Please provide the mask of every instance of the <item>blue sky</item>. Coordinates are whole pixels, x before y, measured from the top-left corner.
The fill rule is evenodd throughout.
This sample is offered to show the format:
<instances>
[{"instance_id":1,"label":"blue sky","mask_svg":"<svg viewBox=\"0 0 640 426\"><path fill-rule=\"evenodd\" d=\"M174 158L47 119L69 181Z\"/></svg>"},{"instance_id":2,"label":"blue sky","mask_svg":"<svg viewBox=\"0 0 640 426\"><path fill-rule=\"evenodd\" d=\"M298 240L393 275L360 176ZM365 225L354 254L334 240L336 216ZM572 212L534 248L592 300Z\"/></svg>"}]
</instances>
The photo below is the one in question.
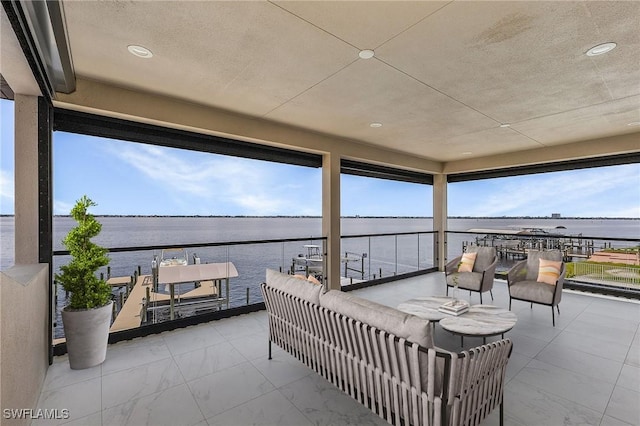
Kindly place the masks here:
<instances>
[{"instance_id":1,"label":"blue sky","mask_svg":"<svg viewBox=\"0 0 640 426\"><path fill-rule=\"evenodd\" d=\"M68 214L75 200L86 194L99 204L92 211L97 214L189 215L321 215L321 170L126 142L59 132L55 132L54 140L54 214ZM627 165L448 184L449 216L549 216L554 212L566 217L627 217L640 218L640 164ZM341 182L342 216L432 216L432 190L430 186L343 175ZM13 214L13 104L3 99L0 103L2 147L0 153L0 214Z\"/></svg>"}]
</instances>

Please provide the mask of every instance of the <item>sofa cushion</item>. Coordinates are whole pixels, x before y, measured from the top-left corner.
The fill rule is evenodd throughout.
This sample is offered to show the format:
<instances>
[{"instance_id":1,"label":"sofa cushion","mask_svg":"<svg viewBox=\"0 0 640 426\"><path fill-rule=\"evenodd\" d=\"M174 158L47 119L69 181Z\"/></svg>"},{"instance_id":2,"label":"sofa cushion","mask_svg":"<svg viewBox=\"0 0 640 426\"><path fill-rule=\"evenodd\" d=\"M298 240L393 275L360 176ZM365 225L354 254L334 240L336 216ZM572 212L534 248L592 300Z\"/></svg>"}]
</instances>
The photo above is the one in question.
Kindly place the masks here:
<instances>
[{"instance_id":1,"label":"sofa cushion","mask_svg":"<svg viewBox=\"0 0 640 426\"><path fill-rule=\"evenodd\" d=\"M273 270L267 268L266 273L266 284L271 287L281 290L289 294L318 305L320 304L320 294L322 290L322 285L315 285L302 277L302 279Z\"/></svg>"},{"instance_id":2,"label":"sofa cushion","mask_svg":"<svg viewBox=\"0 0 640 426\"><path fill-rule=\"evenodd\" d=\"M543 251L529 250L527 257L527 271L526 280L535 281L537 280L539 269L539 259L542 259L556 261L562 261L563 259L562 253L558 250Z\"/></svg>"},{"instance_id":3,"label":"sofa cushion","mask_svg":"<svg viewBox=\"0 0 640 426\"><path fill-rule=\"evenodd\" d=\"M410 314L405 313L393 308L337 290L331 290L325 293L320 294L320 305L335 312L393 334L398 337L403 338L427 348L433 347L432 329L429 321Z\"/></svg>"},{"instance_id":4,"label":"sofa cushion","mask_svg":"<svg viewBox=\"0 0 640 426\"><path fill-rule=\"evenodd\" d=\"M510 286L509 290L511 297L550 305L552 303L554 295L555 287L550 285L532 280L524 280L516 283Z\"/></svg>"}]
</instances>

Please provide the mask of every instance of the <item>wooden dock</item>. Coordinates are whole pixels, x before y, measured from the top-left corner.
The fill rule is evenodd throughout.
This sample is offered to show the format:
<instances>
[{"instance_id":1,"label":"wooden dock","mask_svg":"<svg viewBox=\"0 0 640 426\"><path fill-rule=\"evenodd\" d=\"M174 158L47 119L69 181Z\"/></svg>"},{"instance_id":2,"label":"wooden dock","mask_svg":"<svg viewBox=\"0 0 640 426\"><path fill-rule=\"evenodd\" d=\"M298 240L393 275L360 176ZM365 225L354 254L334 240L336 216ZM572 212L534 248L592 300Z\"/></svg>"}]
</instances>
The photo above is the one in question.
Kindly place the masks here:
<instances>
[{"instance_id":1,"label":"wooden dock","mask_svg":"<svg viewBox=\"0 0 640 426\"><path fill-rule=\"evenodd\" d=\"M560 250L563 254L565 261L570 261L573 259L587 259L594 254L596 248L593 240L589 240L585 239L580 236L552 236L541 234L543 235L518 235L517 237L504 239L496 235L488 235L484 237L476 237L475 242L467 241L463 241L463 251L466 251L466 247L470 245L485 246L490 246L495 247L497 254L500 258L513 259L523 259L527 257L529 250Z\"/></svg>"},{"instance_id":2,"label":"wooden dock","mask_svg":"<svg viewBox=\"0 0 640 426\"><path fill-rule=\"evenodd\" d=\"M167 301L171 297L167 294L157 293L153 291L153 284L151 275L140 275L129 292L124 304L118 313L116 318L110 328L110 332L125 330L140 327L142 321L141 316L141 312L143 304L143 299L147 297L147 288L149 291L150 301ZM218 295L218 289L213 281L201 281L199 287L180 295L176 295L175 300ZM126 277L128 281L131 277Z\"/></svg>"},{"instance_id":3,"label":"wooden dock","mask_svg":"<svg viewBox=\"0 0 640 426\"><path fill-rule=\"evenodd\" d=\"M124 287L130 285L133 279L132 277L111 277L106 280L107 284L111 286L112 287Z\"/></svg>"}]
</instances>

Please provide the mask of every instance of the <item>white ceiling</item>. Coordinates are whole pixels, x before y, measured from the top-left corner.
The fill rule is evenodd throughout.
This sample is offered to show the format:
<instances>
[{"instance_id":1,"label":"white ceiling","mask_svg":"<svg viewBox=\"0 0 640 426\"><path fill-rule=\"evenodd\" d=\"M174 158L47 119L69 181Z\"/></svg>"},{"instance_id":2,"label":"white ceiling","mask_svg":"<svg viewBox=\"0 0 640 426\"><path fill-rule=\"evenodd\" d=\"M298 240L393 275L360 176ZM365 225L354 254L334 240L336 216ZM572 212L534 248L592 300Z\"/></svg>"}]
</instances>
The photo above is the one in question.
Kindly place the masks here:
<instances>
[{"instance_id":1,"label":"white ceiling","mask_svg":"<svg viewBox=\"0 0 640 426\"><path fill-rule=\"evenodd\" d=\"M640 2L540 1L489 2L317 1L63 1L76 77L163 95L359 141L442 162L500 154L640 131L640 127L627 124L640 121ZM584 54L593 45L614 41L619 46L605 55L589 57ZM136 58L126 50L129 44L144 45L155 54L151 59ZM358 57L360 49L374 49L376 57L365 60ZM384 124L379 128L370 128L372 121Z\"/></svg>"}]
</instances>

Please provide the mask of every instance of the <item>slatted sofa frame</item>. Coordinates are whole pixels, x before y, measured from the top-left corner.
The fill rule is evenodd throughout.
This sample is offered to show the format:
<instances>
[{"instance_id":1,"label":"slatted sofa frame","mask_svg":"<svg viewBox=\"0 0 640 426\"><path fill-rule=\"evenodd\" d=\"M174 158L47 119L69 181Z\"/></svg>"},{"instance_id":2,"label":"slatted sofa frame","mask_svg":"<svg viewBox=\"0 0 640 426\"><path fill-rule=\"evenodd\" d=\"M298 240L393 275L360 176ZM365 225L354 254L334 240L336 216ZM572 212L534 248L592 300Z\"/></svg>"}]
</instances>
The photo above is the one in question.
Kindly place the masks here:
<instances>
[{"instance_id":1,"label":"slatted sofa frame","mask_svg":"<svg viewBox=\"0 0 640 426\"><path fill-rule=\"evenodd\" d=\"M508 338L458 353L453 353L435 348L425 348L389 333L297 297L263 283L261 287L269 318L269 359L272 359L271 342L276 344L392 425L439 425L479 425L498 405L500 409L500 424L503 425L503 389L507 362L512 350L512 343Z\"/></svg>"}]
</instances>

